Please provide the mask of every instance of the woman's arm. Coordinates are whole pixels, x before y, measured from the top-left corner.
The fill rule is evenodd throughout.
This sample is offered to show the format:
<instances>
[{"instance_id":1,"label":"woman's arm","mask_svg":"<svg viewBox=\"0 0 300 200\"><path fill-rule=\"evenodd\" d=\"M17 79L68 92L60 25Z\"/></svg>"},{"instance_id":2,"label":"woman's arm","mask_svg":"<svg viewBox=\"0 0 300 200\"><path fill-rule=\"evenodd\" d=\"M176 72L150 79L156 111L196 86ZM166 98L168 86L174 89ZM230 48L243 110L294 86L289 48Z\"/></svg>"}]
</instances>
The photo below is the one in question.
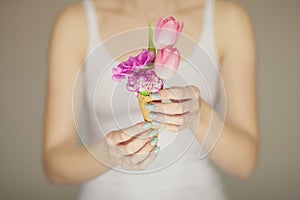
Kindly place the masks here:
<instances>
[{"instance_id":1,"label":"woman's arm","mask_svg":"<svg viewBox=\"0 0 300 200\"><path fill-rule=\"evenodd\" d=\"M221 64L221 73L225 85L226 95L226 121L221 136L211 154L211 157L217 165L230 174L234 175L242 179L246 179L250 178L257 164L259 143L259 131L257 107L257 66L255 40L251 21L246 11L240 6L235 3L228 1L220 1L225 5L221 5L220 15L216 18L223 16L216 27L219 27L216 32L223 35L216 35L224 42L220 44L223 50ZM210 108L204 103L201 109L202 116L209 116L202 113L208 113ZM202 126L207 128L207 120L203 120ZM202 134L199 134L199 139L202 140Z\"/></svg>"},{"instance_id":2,"label":"woman's arm","mask_svg":"<svg viewBox=\"0 0 300 200\"><path fill-rule=\"evenodd\" d=\"M44 139L43 154L45 173L50 181L56 183L78 183L89 179L104 172L109 169L97 161L87 152L85 148L77 145L77 136L72 113L72 98L73 84L75 80L76 74L83 62L86 55L87 47L87 28L85 14L82 6L78 4L69 7L59 14L55 21L49 48L47 98L45 113ZM105 151L105 146L101 145L101 147Z\"/></svg>"},{"instance_id":3,"label":"woman's arm","mask_svg":"<svg viewBox=\"0 0 300 200\"><path fill-rule=\"evenodd\" d=\"M201 99L201 91L197 88L192 86L186 87L176 87L162 90L153 96L158 100L167 99L173 100L172 103L152 103L153 105L149 107L152 112L156 113L154 120L163 123L162 127L171 131L177 131L186 127L190 127L195 133L200 143L204 143L206 134L218 134L219 129L214 129L214 127L224 123L219 139L210 154L210 158L222 169L228 173L243 180L250 178L256 166L258 155L259 137L257 109L257 92L256 85L257 79L256 52L253 31L249 17L243 9L234 3L226 1L219 1L223 4L218 12L217 21L217 32L221 42L217 42L222 48L222 60L221 72L225 86L226 94L226 109L227 111L225 121L215 112L211 106ZM196 122L198 129L194 130L192 122ZM213 126L209 126L213 121ZM212 113L214 113L212 121Z\"/></svg>"},{"instance_id":4,"label":"woman's arm","mask_svg":"<svg viewBox=\"0 0 300 200\"><path fill-rule=\"evenodd\" d=\"M73 87L77 73L81 66L85 58L87 49L87 27L85 17L85 13L82 6L79 4L70 7L63 11L56 19L52 35L49 56L47 100L45 111L44 139L43 154L45 173L47 177L51 182L61 184L72 184L81 183L104 173L116 165L120 165L123 169L130 170L141 170L146 168L156 157L159 150L155 142L152 125L143 121L125 129L112 131L108 133L106 138L100 141L95 145L87 147L93 156L85 148L77 144L77 137L76 130L73 118L72 105ZM75 97L80 99L75 102L82 102L83 96L80 95ZM93 157L94 155L98 160Z\"/></svg>"}]
</instances>

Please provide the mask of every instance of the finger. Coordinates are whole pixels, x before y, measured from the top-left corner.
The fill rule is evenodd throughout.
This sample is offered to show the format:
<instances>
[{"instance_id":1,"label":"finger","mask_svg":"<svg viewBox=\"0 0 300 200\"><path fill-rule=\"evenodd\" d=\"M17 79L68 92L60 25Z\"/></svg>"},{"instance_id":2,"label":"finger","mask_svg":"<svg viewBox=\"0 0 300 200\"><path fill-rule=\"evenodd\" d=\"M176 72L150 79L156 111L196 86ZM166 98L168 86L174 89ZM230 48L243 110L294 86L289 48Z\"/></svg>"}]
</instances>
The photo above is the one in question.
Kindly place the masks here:
<instances>
[{"instance_id":1,"label":"finger","mask_svg":"<svg viewBox=\"0 0 300 200\"><path fill-rule=\"evenodd\" d=\"M194 86L188 86L184 87L172 87L158 91L158 92L151 95L152 99L155 100L166 100L171 99L175 100L190 99L198 99L200 96L200 92L198 88Z\"/></svg>"},{"instance_id":2,"label":"finger","mask_svg":"<svg viewBox=\"0 0 300 200\"><path fill-rule=\"evenodd\" d=\"M165 124L180 125L178 126L184 125L190 122L195 116L196 115L190 112L187 112L182 114L174 115L170 115L162 113L158 113L152 112L149 115L149 116L151 119L156 121L162 124L165 123Z\"/></svg>"},{"instance_id":3,"label":"finger","mask_svg":"<svg viewBox=\"0 0 300 200\"><path fill-rule=\"evenodd\" d=\"M161 124L159 128L161 130L166 130L172 132L179 132L187 128L189 128L190 123L185 124L183 125L179 125L171 124L163 123L165 124Z\"/></svg>"},{"instance_id":4,"label":"finger","mask_svg":"<svg viewBox=\"0 0 300 200\"><path fill-rule=\"evenodd\" d=\"M134 165L127 164L126 162L122 162L118 165L123 169L129 171L138 170L138 166Z\"/></svg>"},{"instance_id":5,"label":"finger","mask_svg":"<svg viewBox=\"0 0 300 200\"><path fill-rule=\"evenodd\" d=\"M157 112L166 114L171 115L182 114L188 112L192 112L196 111L199 107L199 105L198 101L194 100L187 100L179 102L171 103L158 103L154 102L146 104L146 109L153 112Z\"/></svg>"},{"instance_id":6,"label":"finger","mask_svg":"<svg viewBox=\"0 0 300 200\"><path fill-rule=\"evenodd\" d=\"M137 164L144 160L145 159L146 159L149 154L155 147L156 149L156 144L149 142L137 152L129 156L128 156L132 163Z\"/></svg>"},{"instance_id":7,"label":"finger","mask_svg":"<svg viewBox=\"0 0 300 200\"><path fill-rule=\"evenodd\" d=\"M155 150L158 149L159 151L159 147L156 147L155 149L151 151L151 152L147 157L147 158L143 160L143 161L138 164L138 168L142 170L146 169L154 160L157 156L158 155L158 151Z\"/></svg>"},{"instance_id":8,"label":"finger","mask_svg":"<svg viewBox=\"0 0 300 200\"><path fill-rule=\"evenodd\" d=\"M141 150L131 155L124 155L120 157L119 162L118 164L123 168L129 170L139 170L140 168L139 164L148 157L151 152L156 148L156 145L151 145L151 142L148 142Z\"/></svg>"},{"instance_id":9,"label":"finger","mask_svg":"<svg viewBox=\"0 0 300 200\"><path fill-rule=\"evenodd\" d=\"M153 136L157 134L157 129L149 129L149 130L145 132L139 136L134 138L134 139L129 141L127 144L127 142L124 144L120 144L115 147L119 149L119 150L122 155L130 155L135 153L139 151L145 146L147 142L150 142L153 138Z\"/></svg>"},{"instance_id":10,"label":"finger","mask_svg":"<svg viewBox=\"0 0 300 200\"><path fill-rule=\"evenodd\" d=\"M109 134L108 133L107 140L109 145L113 146L123 142L125 142L129 140L133 137L138 135L145 131L150 129L152 125L150 122L141 122L132 126L121 130L113 131Z\"/></svg>"}]
</instances>

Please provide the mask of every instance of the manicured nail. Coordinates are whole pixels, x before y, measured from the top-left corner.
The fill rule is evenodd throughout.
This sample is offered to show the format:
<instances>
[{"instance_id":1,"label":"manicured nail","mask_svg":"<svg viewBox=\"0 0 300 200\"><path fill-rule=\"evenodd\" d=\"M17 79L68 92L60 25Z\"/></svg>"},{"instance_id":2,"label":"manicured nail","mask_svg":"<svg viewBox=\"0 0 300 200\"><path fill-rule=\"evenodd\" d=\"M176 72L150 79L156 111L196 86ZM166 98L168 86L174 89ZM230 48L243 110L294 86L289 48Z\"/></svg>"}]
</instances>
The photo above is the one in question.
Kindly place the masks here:
<instances>
[{"instance_id":1,"label":"manicured nail","mask_svg":"<svg viewBox=\"0 0 300 200\"><path fill-rule=\"evenodd\" d=\"M145 130L150 128L152 125L152 123L151 122L147 122L143 125L143 129L145 129Z\"/></svg>"},{"instance_id":2,"label":"manicured nail","mask_svg":"<svg viewBox=\"0 0 300 200\"><path fill-rule=\"evenodd\" d=\"M147 103L146 105L146 109L149 110L153 110L154 109L154 105L152 104Z\"/></svg>"},{"instance_id":3,"label":"manicured nail","mask_svg":"<svg viewBox=\"0 0 300 200\"><path fill-rule=\"evenodd\" d=\"M151 96L152 99L155 100L159 99L160 98L160 94L158 93L152 93Z\"/></svg>"},{"instance_id":4,"label":"manicured nail","mask_svg":"<svg viewBox=\"0 0 300 200\"><path fill-rule=\"evenodd\" d=\"M154 137L151 142L151 146L155 146L157 144L158 140L158 138L156 137Z\"/></svg>"},{"instance_id":5,"label":"manicured nail","mask_svg":"<svg viewBox=\"0 0 300 200\"><path fill-rule=\"evenodd\" d=\"M148 117L149 115L149 118L153 119L156 119L158 116L158 114L154 113L149 113Z\"/></svg>"},{"instance_id":6,"label":"manicured nail","mask_svg":"<svg viewBox=\"0 0 300 200\"><path fill-rule=\"evenodd\" d=\"M160 125L160 123L155 121L153 121L152 124L153 127L159 127Z\"/></svg>"},{"instance_id":7,"label":"manicured nail","mask_svg":"<svg viewBox=\"0 0 300 200\"><path fill-rule=\"evenodd\" d=\"M157 130L155 129L154 129L150 131L148 136L151 138L157 134Z\"/></svg>"},{"instance_id":8,"label":"manicured nail","mask_svg":"<svg viewBox=\"0 0 300 200\"><path fill-rule=\"evenodd\" d=\"M160 148L161 147L157 146L154 151L155 155L156 154L159 152Z\"/></svg>"}]
</instances>

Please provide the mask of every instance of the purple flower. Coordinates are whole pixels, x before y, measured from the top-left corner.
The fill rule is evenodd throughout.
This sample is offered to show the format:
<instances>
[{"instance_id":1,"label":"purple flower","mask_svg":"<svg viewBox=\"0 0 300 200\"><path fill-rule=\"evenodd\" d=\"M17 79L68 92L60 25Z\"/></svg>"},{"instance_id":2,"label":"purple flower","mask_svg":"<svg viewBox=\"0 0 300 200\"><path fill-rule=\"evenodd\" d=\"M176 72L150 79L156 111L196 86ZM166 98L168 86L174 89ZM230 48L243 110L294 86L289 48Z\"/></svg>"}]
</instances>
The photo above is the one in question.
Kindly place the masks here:
<instances>
[{"instance_id":1,"label":"purple flower","mask_svg":"<svg viewBox=\"0 0 300 200\"><path fill-rule=\"evenodd\" d=\"M112 78L116 81L120 81L121 79L125 79L127 75L127 77L140 70L148 68L149 65L153 65L153 63L155 56L153 52L148 50L143 49L141 53L138 55L129 57L129 59L123 62L122 62L116 67L112 69L113 74Z\"/></svg>"},{"instance_id":2,"label":"purple flower","mask_svg":"<svg viewBox=\"0 0 300 200\"><path fill-rule=\"evenodd\" d=\"M129 91L141 93L139 92L151 92L153 93L158 91L163 88L164 82L164 81L159 78L156 74L154 70L155 69L149 69L145 70L142 70L129 76L128 77L127 88Z\"/></svg>"},{"instance_id":3,"label":"purple flower","mask_svg":"<svg viewBox=\"0 0 300 200\"><path fill-rule=\"evenodd\" d=\"M119 81L127 78L127 82L126 86L129 91L140 93L147 93L156 92L163 88L164 81L157 76L153 67L154 63L155 55L152 51L147 50L143 50L139 55L129 57L129 59L121 63L116 67L112 69L113 75L112 77L114 81Z\"/></svg>"}]
</instances>

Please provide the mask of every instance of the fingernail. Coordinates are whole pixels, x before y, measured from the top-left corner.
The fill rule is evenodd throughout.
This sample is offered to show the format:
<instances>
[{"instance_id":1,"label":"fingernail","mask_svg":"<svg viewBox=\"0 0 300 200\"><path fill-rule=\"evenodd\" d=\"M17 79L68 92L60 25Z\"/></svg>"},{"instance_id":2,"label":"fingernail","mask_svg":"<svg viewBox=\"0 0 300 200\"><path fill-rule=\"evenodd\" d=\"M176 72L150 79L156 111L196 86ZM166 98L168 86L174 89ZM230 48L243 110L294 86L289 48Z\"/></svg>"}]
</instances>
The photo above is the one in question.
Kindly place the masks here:
<instances>
[{"instance_id":1,"label":"fingernail","mask_svg":"<svg viewBox=\"0 0 300 200\"><path fill-rule=\"evenodd\" d=\"M154 105L152 104L147 103L146 105L146 109L149 110L153 110L154 109Z\"/></svg>"},{"instance_id":2,"label":"fingernail","mask_svg":"<svg viewBox=\"0 0 300 200\"><path fill-rule=\"evenodd\" d=\"M156 119L158 116L158 114L154 113L149 113L148 117L149 115L149 118L153 119Z\"/></svg>"},{"instance_id":3,"label":"fingernail","mask_svg":"<svg viewBox=\"0 0 300 200\"><path fill-rule=\"evenodd\" d=\"M153 121L152 124L153 127L159 127L160 125L160 123L155 121Z\"/></svg>"},{"instance_id":4,"label":"fingernail","mask_svg":"<svg viewBox=\"0 0 300 200\"><path fill-rule=\"evenodd\" d=\"M155 155L156 154L159 152L160 148L161 147L157 146L154 151Z\"/></svg>"},{"instance_id":5,"label":"fingernail","mask_svg":"<svg viewBox=\"0 0 300 200\"><path fill-rule=\"evenodd\" d=\"M151 131L150 132L148 136L151 138L157 134L157 130L155 129L154 129Z\"/></svg>"},{"instance_id":6,"label":"fingernail","mask_svg":"<svg viewBox=\"0 0 300 200\"><path fill-rule=\"evenodd\" d=\"M155 100L159 99L160 98L160 94L158 93L152 93L151 96L152 99Z\"/></svg>"},{"instance_id":7,"label":"fingernail","mask_svg":"<svg viewBox=\"0 0 300 200\"><path fill-rule=\"evenodd\" d=\"M143 125L143 129L149 129L152 125L152 123L151 122L147 122Z\"/></svg>"},{"instance_id":8,"label":"fingernail","mask_svg":"<svg viewBox=\"0 0 300 200\"><path fill-rule=\"evenodd\" d=\"M158 138L156 137L154 138L153 138L151 142L151 146L155 146L157 144L158 140Z\"/></svg>"}]
</instances>

